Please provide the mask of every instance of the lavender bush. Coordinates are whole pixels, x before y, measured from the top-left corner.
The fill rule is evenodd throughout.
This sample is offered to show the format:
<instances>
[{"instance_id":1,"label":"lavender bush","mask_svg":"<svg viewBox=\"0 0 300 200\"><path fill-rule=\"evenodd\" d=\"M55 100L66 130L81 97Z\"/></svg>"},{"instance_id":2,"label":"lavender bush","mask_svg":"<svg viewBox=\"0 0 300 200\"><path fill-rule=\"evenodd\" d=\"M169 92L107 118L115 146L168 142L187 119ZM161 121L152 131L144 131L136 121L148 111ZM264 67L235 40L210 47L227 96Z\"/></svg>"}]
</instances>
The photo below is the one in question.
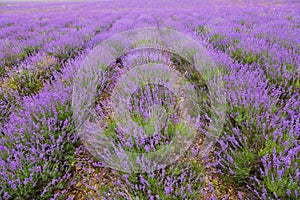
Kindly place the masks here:
<instances>
[{"instance_id":1,"label":"lavender bush","mask_svg":"<svg viewBox=\"0 0 300 200\"><path fill-rule=\"evenodd\" d=\"M300 27L299 2L293 0L285 1L226 2L184 1L163 1L153 0L148 2L132 1L95 2L9 3L0 3L0 199L296 199L300 199L300 105L300 53ZM157 63L169 65L193 85L201 112L198 132L191 145L175 162L150 172L130 173L111 169L101 160L95 159L82 139L78 137L77 122L73 120L74 113L71 105L73 88L78 70L86 57L93 49L108 38L123 31L147 27L166 28L179 31L204 46L215 63L223 79L226 113L225 122L216 144L211 147L209 154L203 156L202 148L204 139L208 132L212 106L211 91L207 85L206 77L195 71L192 64L181 55L147 49L148 53L158 55L158 60L152 59ZM146 63L150 60L143 59L143 50L128 52L112 62L97 83L95 105L98 119L107 122L102 133L108 135L112 143L122 146L126 151L134 153L154 152L171 142L174 138L174 129L188 132L179 125L180 111L176 106L179 100L173 93L158 85L148 85L141 87L132 94L129 113L134 122L147 131L146 137L132 136L130 131L121 131L113 118L114 114L110 106L111 94L119 79L131 66L130 60L140 61L134 64ZM154 105L159 105L164 108L169 117L163 129L154 130L155 125L162 124L164 118ZM157 115L148 115L152 111ZM140 41L137 46L146 42Z\"/></svg>"}]
</instances>

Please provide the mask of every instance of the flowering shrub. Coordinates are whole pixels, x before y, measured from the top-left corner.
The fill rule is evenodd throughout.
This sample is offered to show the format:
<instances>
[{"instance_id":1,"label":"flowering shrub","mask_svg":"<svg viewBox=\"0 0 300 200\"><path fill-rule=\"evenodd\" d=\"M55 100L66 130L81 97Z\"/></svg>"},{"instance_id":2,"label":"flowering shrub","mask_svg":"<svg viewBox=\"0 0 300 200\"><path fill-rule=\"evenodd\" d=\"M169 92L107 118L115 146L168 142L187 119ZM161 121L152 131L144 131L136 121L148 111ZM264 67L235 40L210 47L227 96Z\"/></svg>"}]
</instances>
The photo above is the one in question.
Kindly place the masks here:
<instances>
[{"instance_id":1,"label":"flowering shrub","mask_svg":"<svg viewBox=\"0 0 300 200\"><path fill-rule=\"evenodd\" d=\"M121 179L119 183L124 189L124 185L128 192L127 194L121 191L119 192L118 196L125 197L129 194L131 197L135 197L139 199L195 199L201 197L201 190L204 186L203 177L203 173L204 169L199 165L192 161L183 161L162 169L155 173L133 174L121 174Z\"/></svg>"},{"instance_id":2,"label":"flowering shrub","mask_svg":"<svg viewBox=\"0 0 300 200\"><path fill-rule=\"evenodd\" d=\"M142 4L135 1L109 3L104 2L92 3L75 2L67 4L63 2L50 3L0 4L0 199L170 199L300 199L300 104L300 47L299 27L300 19L298 10L299 2L291 0L284 2L272 1L273 5L257 0L255 4L245 3L246 7L234 2L212 2L159 1L153 0ZM159 55L160 63L169 64L192 84L198 95L198 102L205 116L200 116L199 128L201 128L189 149L174 163L151 172L131 173L113 170L89 154L83 143L78 137L71 104L72 91L76 73L88 53L101 42L113 35L127 30L145 27L168 28L178 30L205 47L223 75L227 109L225 123L216 144L212 147L209 155L204 158L200 150L210 116L211 102L210 93L202 75L194 70L192 65L179 55L175 56L169 52ZM174 139L174 130L189 134L189 130L179 122L181 112L176 108L178 100L174 94L158 84L150 84L137 89L130 97L129 113L135 124L145 131L144 137L120 130L109 107L110 94L119 77L133 63L124 63L128 57L147 64L141 53L129 52L112 63L99 82L95 104L98 117L108 123L101 134L108 135L113 143L125 147L126 152L139 153L156 152ZM159 54L152 49L146 49L153 54ZM164 125L158 131L157 125ZM139 41L136 45L139 45L146 41ZM168 123L162 124L166 118Z\"/></svg>"}]
</instances>

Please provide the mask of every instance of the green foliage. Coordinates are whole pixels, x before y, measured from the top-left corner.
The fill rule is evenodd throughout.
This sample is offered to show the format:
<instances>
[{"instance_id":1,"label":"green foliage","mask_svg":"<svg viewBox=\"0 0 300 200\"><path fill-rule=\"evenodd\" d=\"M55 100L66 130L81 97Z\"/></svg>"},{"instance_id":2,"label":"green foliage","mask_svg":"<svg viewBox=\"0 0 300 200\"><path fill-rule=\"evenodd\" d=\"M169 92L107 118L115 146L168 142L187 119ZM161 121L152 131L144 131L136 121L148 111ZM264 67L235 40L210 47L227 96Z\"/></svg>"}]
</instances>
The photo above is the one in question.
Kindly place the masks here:
<instances>
[{"instance_id":1,"label":"green foliage","mask_svg":"<svg viewBox=\"0 0 300 200\"><path fill-rule=\"evenodd\" d=\"M209 33L209 30L204 26L206 25L199 25L196 30L198 33L205 34Z\"/></svg>"},{"instance_id":2,"label":"green foliage","mask_svg":"<svg viewBox=\"0 0 300 200\"><path fill-rule=\"evenodd\" d=\"M167 141L171 141L173 137L174 137L176 132L178 132L182 135L190 136L189 135L189 133L190 129L185 125L178 123L174 123L173 121L169 121L166 125L166 130L162 129L160 133L161 139L160 144L156 144L155 146L155 150L151 148L151 151L156 151L160 149L161 149L163 144L165 145ZM136 116L131 118L138 126L144 130L146 135L148 136L145 140L147 145L153 136L155 133L155 118L146 119L143 117L136 115ZM105 130L104 134L108 137L114 140L116 144L118 144L122 143L119 137L125 137L120 135L121 133L117 131L117 122L114 120L107 120L107 127ZM125 139L133 141L133 145L134 146L130 147L123 146L125 150L130 151L132 151L136 153L146 153L146 149L143 147L139 147L137 144L136 139L132 134L131 136L127 135L126 135ZM169 113L170 116L173 113Z\"/></svg>"},{"instance_id":3,"label":"green foliage","mask_svg":"<svg viewBox=\"0 0 300 200\"><path fill-rule=\"evenodd\" d=\"M59 63L66 63L69 59L73 59L77 57L85 48L83 45L82 47L76 46L70 46L64 45L66 46L61 46L54 52L48 52L48 55L53 56L58 59ZM88 37L84 38L87 39L88 39Z\"/></svg>"},{"instance_id":4,"label":"green foliage","mask_svg":"<svg viewBox=\"0 0 300 200\"><path fill-rule=\"evenodd\" d=\"M221 40L225 38L226 38L226 36L222 36L219 34L216 34L212 35L209 41L211 43Z\"/></svg>"},{"instance_id":5,"label":"green foliage","mask_svg":"<svg viewBox=\"0 0 300 200\"><path fill-rule=\"evenodd\" d=\"M43 83L38 74L37 74L32 71L25 69L18 73L16 73L11 77L9 85L10 87L11 88L18 91L18 92L21 96L25 96L29 95L36 94L43 88Z\"/></svg>"},{"instance_id":6,"label":"green foliage","mask_svg":"<svg viewBox=\"0 0 300 200\"><path fill-rule=\"evenodd\" d=\"M237 50L231 52L231 57L236 60L240 62L245 65L245 64L249 64L249 65L255 62L258 63L259 61L259 55L256 54L251 51L250 52L246 52L246 51L241 49L237 49Z\"/></svg>"},{"instance_id":7,"label":"green foliage","mask_svg":"<svg viewBox=\"0 0 300 200\"><path fill-rule=\"evenodd\" d=\"M124 182L126 182L127 188L131 198L145 199L149 199L150 195L154 197L155 196L161 199L169 200L178 199L178 200L185 199L198 199L201 195L200 191L204 185L202 178L204 175L204 167L195 161L189 160L185 160L182 162L178 162L167 167L167 168L156 171L152 173L134 174L129 174L121 173L122 177L127 174L128 179L123 179ZM148 183L143 183L146 181Z\"/></svg>"}]
</instances>

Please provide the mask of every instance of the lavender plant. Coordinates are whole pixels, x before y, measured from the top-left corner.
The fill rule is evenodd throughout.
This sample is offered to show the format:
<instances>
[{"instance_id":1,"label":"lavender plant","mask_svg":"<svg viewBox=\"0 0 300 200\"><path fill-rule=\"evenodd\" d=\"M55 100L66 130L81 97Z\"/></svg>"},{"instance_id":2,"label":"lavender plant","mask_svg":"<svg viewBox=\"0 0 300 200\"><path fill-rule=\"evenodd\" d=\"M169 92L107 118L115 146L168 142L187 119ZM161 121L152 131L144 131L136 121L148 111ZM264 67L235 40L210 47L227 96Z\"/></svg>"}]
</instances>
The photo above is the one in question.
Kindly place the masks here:
<instances>
[{"instance_id":1,"label":"lavender plant","mask_svg":"<svg viewBox=\"0 0 300 200\"><path fill-rule=\"evenodd\" d=\"M234 1L217 3L194 1L158 1L154 0L142 5L136 1L107 3L103 2L92 3L76 2L71 3L57 2L53 3L1 4L0 9L0 193L0 199L75 199L69 192L72 188L82 192L81 198L96 199L221 199L299 199L300 192L299 157L299 117L300 61L299 19L299 2L291 0L285 2L271 1L255 1L255 4L246 3L242 5ZM224 80L226 89L227 109L226 121L222 133L209 158L204 162L196 156L186 155L175 163L152 173L129 174L109 170L102 162L87 160L94 166L82 167L83 158L78 156L83 148L77 137L70 106L74 76L86 53L105 39L117 33L131 29L146 27L169 28L183 32L207 48L210 54L225 74ZM172 92L165 96L166 90L157 85L149 85L144 88L139 88L131 97L131 118L151 135L144 138L126 136L119 130L115 121L108 117L108 126L104 133L111 136L114 142L125 146L127 151L143 153L159 149L174 139L172 134L175 129L184 131L177 122L176 98L172 98ZM167 53L160 56L164 64L172 64L195 88L203 105L201 109L209 115L201 118L201 125L205 126L209 121L211 104L209 91L202 78L184 58ZM108 81L99 83L96 101L99 118L109 116L109 94L116 83L119 75L127 70L124 62L127 54L113 64L115 71L107 71L104 76ZM169 115L165 128L155 132L152 128L159 116L148 116L151 106L155 111L157 103L163 107ZM229 186L235 188L236 197L232 194L219 195ZM200 147L195 144L188 152L198 152ZM207 177L216 178L207 184ZM158 51L147 50L158 55ZM201 133L196 140L201 141ZM164 99L163 103L156 99Z\"/></svg>"}]
</instances>

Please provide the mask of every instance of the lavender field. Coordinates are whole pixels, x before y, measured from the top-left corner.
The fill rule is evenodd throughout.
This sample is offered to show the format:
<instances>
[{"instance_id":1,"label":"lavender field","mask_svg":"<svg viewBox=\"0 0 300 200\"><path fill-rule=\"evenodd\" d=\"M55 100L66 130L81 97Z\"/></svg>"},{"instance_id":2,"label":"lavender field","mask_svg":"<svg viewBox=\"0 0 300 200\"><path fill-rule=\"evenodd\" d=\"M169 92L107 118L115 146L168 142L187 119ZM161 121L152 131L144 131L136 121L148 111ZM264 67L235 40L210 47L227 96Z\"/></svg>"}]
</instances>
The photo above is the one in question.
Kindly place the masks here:
<instances>
[{"instance_id":1,"label":"lavender field","mask_svg":"<svg viewBox=\"0 0 300 200\"><path fill-rule=\"evenodd\" d=\"M13 2L0 1L0 200L55 199L95 199L158 200L188 199L277 200L300 200L300 2L296 0L215 1L143 0L118 0L94 1ZM186 99L161 84L145 84L132 92L133 85L126 86L121 82L145 77L154 82L157 77L172 88L190 87L180 92ZM157 33L167 35L162 43L150 37ZM99 57L108 59L108 63L97 62ZM174 44L178 51L174 52L167 48ZM153 48L155 41L164 48ZM186 112L181 111L182 105L190 109ZM169 75L162 66L172 70ZM127 97L129 106L122 104ZM179 76L186 81L181 85ZM124 116L130 116L130 123ZM97 122L97 130L92 122ZM87 91L94 91L90 96ZM96 111L93 116L90 110ZM195 61L201 56L200 62Z\"/></svg>"}]
</instances>

